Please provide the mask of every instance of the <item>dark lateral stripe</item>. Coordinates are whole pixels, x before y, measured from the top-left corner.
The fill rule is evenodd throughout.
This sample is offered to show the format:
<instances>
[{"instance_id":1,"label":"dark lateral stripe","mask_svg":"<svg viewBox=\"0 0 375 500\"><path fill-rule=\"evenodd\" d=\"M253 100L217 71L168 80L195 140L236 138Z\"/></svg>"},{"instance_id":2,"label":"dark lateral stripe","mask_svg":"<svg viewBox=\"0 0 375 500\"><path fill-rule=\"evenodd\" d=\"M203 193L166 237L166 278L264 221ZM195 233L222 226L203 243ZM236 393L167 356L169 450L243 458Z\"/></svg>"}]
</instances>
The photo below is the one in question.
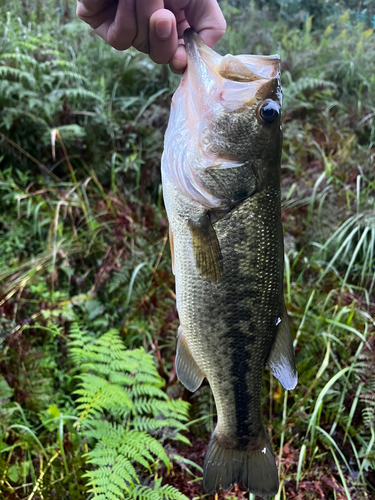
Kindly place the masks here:
<instances>
[{"instance_id":1,"label":"dark lateral stripe","mask_svg":"<svg viewBox=\"0 0 375 500\"><path fill-rule=\"evenodd\" d=\"M232 353L231 364L231 373L232 379L235 383L233 384L236 418L236 436L242 438L246 436L251 437L256 437L257 430L259 427L260 412L258 415L251 415L251 404L254 397L259 400L259 394L254 394L250 393L250 388L247 384L249 369L252 373L251 376L257 379L257 371L262 370L262 366L256 366L253 353L246 349L249 344L249 333L241 331L240 329L233 326L230 331L229 335L231 340ZM252 325L249 323L250 331ZM261 389L259 384L259 393ZM252 389L258 389L253 386Z\"/></svg>"},{"instance_id":2,"label":"dark lateral stripe","mask_svg":"<svg viewBox=\"0 0 375 500\"><path fill-rule=\"evenodd\" d=\"M228 370L230 375L235 407L227 410L235 412L236 422L236 434L245 447L254 438L258 438L263 432L261 417L261 390L262 374L266 360L276 334L275 319L280 312L280 306L282 297L283 259L281 224L279 213L279 198L261 196L256 199L251 198L238 208L238 213L233 214L233 241L228 239L223 247L224 273L227 268L226 296L227 298L226 309L219 314L226 324L225 341L228 346Z\"/></svg>"}]
</instances>

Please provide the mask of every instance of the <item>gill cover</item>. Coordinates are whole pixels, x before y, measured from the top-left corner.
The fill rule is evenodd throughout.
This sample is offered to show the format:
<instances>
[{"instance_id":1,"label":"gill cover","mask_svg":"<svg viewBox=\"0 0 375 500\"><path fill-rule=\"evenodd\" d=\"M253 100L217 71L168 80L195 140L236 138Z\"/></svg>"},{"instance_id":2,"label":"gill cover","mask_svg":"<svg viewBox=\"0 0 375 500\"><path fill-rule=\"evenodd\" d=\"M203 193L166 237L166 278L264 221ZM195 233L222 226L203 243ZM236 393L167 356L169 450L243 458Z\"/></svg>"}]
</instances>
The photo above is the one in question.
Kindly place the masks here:
<instances>
[{"instance_id":1,"label":"gill cover","mask_svg":"<svg viewBox=\"0 0 375 500\"><path fill-rule=\"evenodd\" d=\"M206 45L193 29L187 29L184 34L188 63L188 68L183 77L180 85L173 97L169 123L165 138L165 145L162 162L163 173L178 189L185 197L200 204L209 209L221 207L228 203L228 199L219 193L213 194L204 187L201 178L202 173L208 168L215 169L227 169L243 166L244 159L228 154L223 154L212 139L211 124L225 113L242 113L254 108L254 113L265 98L270 97L280 109L281 103L280 76L280 59L278 55L267 56L233 55L221 56ZM260 117L263 112L258 110ZM266 115L270 111L265 109Z\"/></svg>"}]
</instances>

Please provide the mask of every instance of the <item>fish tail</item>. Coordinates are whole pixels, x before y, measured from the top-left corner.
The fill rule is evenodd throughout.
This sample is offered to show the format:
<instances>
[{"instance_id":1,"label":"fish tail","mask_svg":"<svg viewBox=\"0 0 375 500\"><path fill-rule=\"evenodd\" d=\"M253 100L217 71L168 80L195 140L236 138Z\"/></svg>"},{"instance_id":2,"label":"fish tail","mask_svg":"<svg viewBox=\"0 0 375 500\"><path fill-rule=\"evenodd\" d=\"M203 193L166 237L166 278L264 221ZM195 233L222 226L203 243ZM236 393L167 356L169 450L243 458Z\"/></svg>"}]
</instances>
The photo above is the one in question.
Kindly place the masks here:
<instances>
[{"instance_id":1,"label":"fish tail","mask_svg":"<svg viewBox=\"0 0 375 500\"><path fill-rule=\"evenodd\" d=\"M210 494L216 492L221 488L225 491L229 489L234 483L242 483L247 490L256 495L263 497L268 497L274 495L278 492L279 486L278 473L270 441L267 434L263 431L262 439L256 440L260 447L249 446L229 448L220 443L215 431L212 435L204 463L204 473L203 482L205 491Z\"/></svg>"}]
</instances>

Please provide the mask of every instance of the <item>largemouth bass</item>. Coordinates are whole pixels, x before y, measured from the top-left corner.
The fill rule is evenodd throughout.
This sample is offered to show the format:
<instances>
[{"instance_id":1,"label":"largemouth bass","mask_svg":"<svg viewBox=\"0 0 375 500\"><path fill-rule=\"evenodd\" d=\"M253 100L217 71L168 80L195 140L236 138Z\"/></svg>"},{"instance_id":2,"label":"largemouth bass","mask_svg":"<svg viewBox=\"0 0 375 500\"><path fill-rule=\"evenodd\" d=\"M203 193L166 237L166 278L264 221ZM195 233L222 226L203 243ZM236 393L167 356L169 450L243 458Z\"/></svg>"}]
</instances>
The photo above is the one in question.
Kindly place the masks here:
<instances>
[{"instance_id":1,"label":"largemouth bass","mask_svg":"<svg viewBox=\"0 0 375 500\"><path fill-rule=\"evenodd\" d=\"M249 491L260 496L274 495L278 490L278 475L270 441L261 421L261 386L263 370L266 364L285 389L293 389L297 382L293 345L283 295L283 234L281 220L280 185L281 130L280 117L281 97L279 56L221 56L206 46L200 37L190 28L184 36L188 57L188 68L173 99L162 162L162 175L164 199L169 221L172 258L176 282L177 307L180 320L177 345L176 366L177 377L188 390L196 391L206 376L214 396L218 419L204 462L204 488L208 494L241 482Z\"/></svg>"}]
</instances>

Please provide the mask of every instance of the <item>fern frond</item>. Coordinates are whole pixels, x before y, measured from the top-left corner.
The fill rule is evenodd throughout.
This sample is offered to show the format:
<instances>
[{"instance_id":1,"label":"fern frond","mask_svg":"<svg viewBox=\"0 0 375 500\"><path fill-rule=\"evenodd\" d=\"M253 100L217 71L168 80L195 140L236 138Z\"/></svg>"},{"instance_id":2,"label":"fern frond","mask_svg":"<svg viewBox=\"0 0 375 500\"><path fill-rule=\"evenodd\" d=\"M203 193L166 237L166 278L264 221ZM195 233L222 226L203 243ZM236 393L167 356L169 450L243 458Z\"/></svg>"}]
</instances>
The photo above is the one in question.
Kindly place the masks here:
<instances>
[{"instance_id":1,"label":"fern frond","mask_svg":"<svg viewBox=\"0 0 375 500\"><path fill-rule=\"evenodd\" d=\"M174 400L168 399L166 402L162 401L157 401L154 405L154 413L160 412L165 415L170 414L176 417L178 414L178 418L184 420L188 420L189 414L189 410L190 406L187 402L180 400Z\"/></svg>"},{"instance_id":2,"label":"fern frond","mask_svg":"<svg viewBox=\"0 0 375 500\"><path fill-rule=\"evenodd\" d=\"M153 461L152 455L154 455L157 460L162 460L168 469L169 467L169 460L163 447L156 439L146 432L133 430L126 433L120 445L120 450L122 453L130 458L136 454L143 457L147 460Z\"/></svg>"},{"instance_id":3,"label":"fern frond","mask_svg":"<svg viewBox=\"0 0 375 500\"><path fill-rule=\"evenodd\" d=\"M13 60L31 64L34 67L37 63L36 59L32 57L25 54L23 54L19 52L16 52L12 53L5 53L0 56L4 60Z\"/></svg>"},{"instance_id":4,"label":"fern frond","mask_svg":"<svg viewBox=\"0 0 375 500\"><path fill-rule=\"evenodd\" d=\"M160 388L165 384L157 371L153 357L142 349L130 350L126 349L117 330L110 330L99 338L94 340L74 323L70 335L71 348L70 357L80 366L79 386L75 393L78 397L76 409L80 413L81 431L86 439L95 439L96 444L86 455L89 462L98 468L86 474L90 488L96 497L106 500L136 498L186 498L172 488L158 485L156 490L149 487L137 491L138 474L137 469L141 467L151 473L155 463L162 461L169 470L169 459L159 439L173 439L190 444L184 436L189 405L182 401L172 401ZM104 418L110 417L111 422Z\"/></svg>"},{"instance_id":5,"label":"fern frond","mask_svg":"<svg viewBox=\"0 0 375 500\"><path fill-rule=\"evenodd\" d=\"M24 41L22 41L18 40L17 45L18 48L22 48L26 50L26 51L33 52L37 50L38 50L40 43L40 41L38 42L39 44L35 43L35 39L29 38L28 40Z\"/></svg>"},{"instance_id":6,"label":"fern frond","mask_svg":"<svg viewBox=\"0 0 375 500\"><path fill-rule=\"evenodd\" d=\"M90 471L84 475L89 478L88 484L93 487L89 490L110 500L112 494L120 496L117 498L124 498L125 492L128 496L135 483L139 482L136 471L131 462L136 461L151 472L151 465L157 460L162 460L169 469L169 461L164 449L158 441L147 433L135 431L125 432L122 427L104 421L94 423L92 428L87 432L87 436L98 440L98 444L87 455L89 463L99 466L98 470Z\"/></svg>"},{"instance_id":7,"label":"fern frond","mask_svg":"<svg viewBox=\"0 0 375 500\"><path fill-rule=\"evenodd\" d=\"M187 437L182 434L177 432L177 433L173 435L173 439L174 441L178 441L186 444L190 446L192 445L192 444ZM184 430L185 432L185 429Z\"/></svg>"},{"instance_id":8,"label":"fern frond","mask_svg":"<svg viewBox=\"0 0 375 500\"><path fill-rule=\"evenodd\" d=\"M59 59L64 57L64 56L59 50L53 49L52 47L50 48L46 48L41 50L40 53L41 54L45 56L52 56Z\"/></svg>"},{"instance_id":9,"label":"fern frond","mask_svg":"<svg viewBox=\"0 0 375 500\"><path fill-rule=\"evenodd\" d=\"M133 425L136 430L143 431L155 431L164 429L169 428L174 430L172 434L178 430L185 430L185 425L181 424L181 422L175 419L171 418L158 419L145 417L135 417L133 421Z\"/></svg>"},{"instance_id":10,"label":"fern frond","mask_svg":"<svg viewBox=\"0 0 375 500\"><path fill-rule=\"evenodd\" d=\"M69 356L74 365L78 367L82 367L83 361L85 361L87 356L88 351L88 347L91 341L91 338L85 330L80 329L77 323L73 323L70 328L70 343Z\"/></svg>"},{"instance_id":11,"label":"fern frond","mask_svg":"<svg viewBox=\"0 0 375 500\"><path fill-rule=\"evenodd\" d=\"M283 90L283 95L284 105L286 109L290 108L298 103L298 105L302 104L305 106L310 104L306 101L306 97L303 97L304 93L308 91L316 91L320 88L330 88L335 89L336 85L331 81L325 80L321 78L303 77L295 81L291 81L288 86L285 86ZM300 100L298 97L298 95L302 97Z\"/></svg>"},{"instance_id":12,"label":"fern frond","mask_svg":"<svg viewBox=\"0 0 375 500\"><path fill-rule=\"evenodd\" d=\"M27 111L23 110L19 108L8 108L4 107L2 111L2 116L1 118L3 123L7 130L9 130L13 124L17 119L23 119L23 121L26 117L29 121L35 125L39 124L43 129L48 128L48 124L44 120L38 116Z\"/></svg>"},{"instance_id":13,"label":"fern frond","mask_svg":"<svg viewBox=\"0 0 375 500\"><path fill-rule=\"evenodd\" d=\"M66 98L74 100L79 99L88 100L92 100L100 102L102 104L104 104L103 98L99 95L93 92L80 87L78 88L66 89L62 89L55 92L53 93L59 96L63 94Z\"/></svg>"},{"instance_id":14,"label":"fern frond","mask_svg":"<svg viewBox=\"0 0 375 500\"><path fill-rule=\"evenodd\" d=\"M115 483L116 485L120 487L124 485L124 481L132 486L138 479L136 471L129 460L121 455L113 454L112 460L108 454L105 455L101 457L92 455L94 456L88 461L91 463L99 466L100 468L94 471L91 471L85 475L95 480L95 484L100 486L101 482L105 486L108 481Z\"/></svg>"},{"instance_id":15,"label":"fern frond","mask_svg":"<svg viewBox=\"0 0 375 500\"><path fill-rule=\"evenodd\" d=\"M126 386L132 386L134 383L134 377L125 373L120 372L116 371L117 372L111 372L110 375L110 381L113 383Z\"/></svg>"},{"instance_id":16,"label":"fern frond","mask_svg":"<svg viewBox=\"0 0 375 500\"><path fill-rule=\"evenodd\" d=\"M138 385L134 385L131 392L133 397L147 396L151 397L155 397L165 399L167 399L167 395L161 390L153 385L149 384L140 384Z\"/></svg>"},{"instance_id":17,"label":"fern frond","mask_svg":"<svg viewBox=\"0 0 375 500\"><path fill-rule=\"evenodd\" d=\"M180 493L177 489L172 486L168 485L161 486L162 478L157 479L154 483L153 489L147 486L137 486L134 491L132 496L132 500L165 500L169 499L174 500L189 500L184 494Z\"/></svg>"},{"instance_id":18,"label":"fern frond","mask_svg":"<svg viewBox=\"0 0 375 500\"><path fill-rule=\"evenodd\" d=\"M164 418L170 417L174 417L179 419L180 421L184 421L188 420L188 403L178 400L177 405L169 404L174 402L170 400L156 400L154 399L150 400L147 398L141 398L134 400L136 403L136 410L138 415L147 414L152 414L156 417L163 415Z\"/></svg>"},{"instance_id":19,"label":"fern frond","mask_svg":"<svg viewBox=\"0 0 375 500\"><path fill-rule=\"evenodd\" d=\"M2 96L9 99L12 99L12 102L17 103L30 99L38 99L38 94L32 90L26 89L22 83L14 81L2 80L0 81ZM23 113L28 112L25 110L19 109L18 112ZM28 105L26 109L30 109Z\"/></svg>"},{"instance_id":20,"label":"fern frond","mask_svg":"<svg viewBox=\"0 0 375 500\"><path fill-rule=\"evenodd\" d=\"M82 421L95 415L96 417L105 411L121 414L126 409L133 409L133 405L128 395L121 386L111 383L104 379L93 374L88 373L78 377L82 379L81 387L74 392L79 395L77 410L81 413L80 417Z\"/></svg>"},{"instance_id":21,"label":"fern frond","mask_svg":"<svg viewBox=\"0 0 375 500\"><path fill-rule=\"evenodd\" d=\"M59 70L55 70L50 73L51 78L66 82L69 79L80 83L84 83L89 84L89 80L80 74L74 71L69 71L67 70L63 71Z\"/></svg>"},{"instance_id":22,"label":"fern frond","mask_svg":"<svg viewBox=\"0 0 375 500\"><path fill-rule=\"evenodd\" d=\"M52 59L54 60L49 60L39 64L41 65L39 66L47 68L52 67L69 68L73 71L74 70L76 70L76 65L75 63L71 61L67 61L63 59Z\"/></svg>"},{"instance_id":23,"label":"fern frond","mask_svg":"<svg viewBox=\"0 0 375 500\"><path fill-rule=\"evenodd\" d=\"M0 78L5 78L9 76L13 76L11 77L16 78L21 82L23 81L27 82L31 89L35 86L36 82L36 81L33 75L32 75L28 72L14 67L8 66L0 66Z\"/></svg>"},{"instance_id":24,"label":"fern frond","mask_svg":"<svg viewBox=\"0 0 375 500\"><path fill-rule=\"evenodd\" d=\"M128 355L129 360L133 362L135 366L138 366L138 370L134 373L141 372L145 374L147 373L153 375L160 380L153 358L149 354L147 358L144 357L144 350L141 348L130 351ZM141 370L139 368L139 363L142 363Z\"/></svg>"},{"instance_id":25,"label":"fern frond","mask_svg":"<svg viewBox=\"0 0 375 500\"><path fill-rule=\"evenodd\" d=\"M76 124L71 124L69 125L65 125L57 127L60 134L60 135L64 141L84 138L86 135L86 130L82 127ZM50 136L50 130L49 133L49 138Z\"/></svg>"},{"instance_id":26,"label":"fern frond","mask_svg":"<svg viewBox=\"0 0 375 500\"><path fill-rule=\"evenodd\" d=\"M155 368L155 366L152 358L150 358L150 367L142 367L142 370L137 372L134 378L134 382L138 384L150 384L162 387L164 385L164 381L160 380L160 377ZM146 370L149 368L148 372Z\"/></svg>"},{"instance_id":27,"label":"fern frond","mask_svg":"<svg viewBox=\"0 0 375 500\"><path fill-rule=\"evenodd\" d=\"M120 270L114 273L111 282L109 286L109 293L113 292L121 286L128 284L130 280L130 271L129 269L125 264Z\"/></svg>"}]
</instances>

